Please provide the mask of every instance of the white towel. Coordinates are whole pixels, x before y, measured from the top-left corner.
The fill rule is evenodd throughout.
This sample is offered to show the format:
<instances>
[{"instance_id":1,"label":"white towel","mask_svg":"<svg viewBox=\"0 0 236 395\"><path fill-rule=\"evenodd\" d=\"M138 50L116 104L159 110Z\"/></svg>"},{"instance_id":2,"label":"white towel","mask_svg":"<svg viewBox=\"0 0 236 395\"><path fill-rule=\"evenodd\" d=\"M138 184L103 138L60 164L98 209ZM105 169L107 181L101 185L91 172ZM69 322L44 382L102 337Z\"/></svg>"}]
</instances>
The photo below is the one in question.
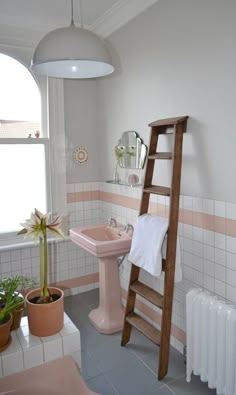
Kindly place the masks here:
<instances>
[{"instance_id":1,"label":"white towel","mask_svg":"<svg viewBox=\"0 0 236 395\"><path fill-rule=\"evenodd\" d=\"M162 275L162 257L165 257L166 245L166 241L165 237L168 229L168 221L164 218L148 215L150 214L144 214L138 218L134 226L134 231L132 239L131 248L128 258L129 261L142 268L154 276L157 277ZM175 281L182 281L182 276L181 262L180 255L179 240L177 240L176 266L175 275Z\"/></svg>"}]
</instances>

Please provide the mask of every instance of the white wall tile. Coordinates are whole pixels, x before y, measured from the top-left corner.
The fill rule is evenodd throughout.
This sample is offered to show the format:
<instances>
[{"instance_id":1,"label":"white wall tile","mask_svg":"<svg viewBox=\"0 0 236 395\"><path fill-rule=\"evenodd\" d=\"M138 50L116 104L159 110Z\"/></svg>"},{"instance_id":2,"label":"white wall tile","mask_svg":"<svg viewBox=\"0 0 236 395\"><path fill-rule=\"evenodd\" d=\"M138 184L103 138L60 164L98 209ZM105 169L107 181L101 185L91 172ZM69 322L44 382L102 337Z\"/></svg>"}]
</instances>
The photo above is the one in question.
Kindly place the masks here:
<instances>
[{"instance_id":1,"label":"white wall tile","mask_svg":"<svg viewBox=\"0 0 236 395\"><path fill-rule=\"evenodd\" d=\"M222 201L214 201L214 214L215 216L219 216L225 218L226 216L226 203Z\"/></svg>"},{"instance_id":2,"label":"white wall tile","mask_svg":"<svg viewBox=\"0 0 236 395\"><path fill-rule=\"evenodd\" d=\"M183 208L189 210L193 211L192 210L193 208L193 198L190 196L183 196Z\"/></svg>"},{"instance_id":3,"label":"white wall tile","mask_svg":"<svg viewBox=\"0 0 236 395\"><path fill-rule=\"evenodd\" d=\"M214 277L214 272L215 274L214 269L214 262L208 260L204 260L204 273L207 275L212 277L213 279Z\"/></svg>"},{"instance_id":4,"label":"white wall tile","mask_svg":"<svg viewBox=\"0 0 236 395\"><path fill-rule=\"evenodd\" d=\"M193 241L193 245L192 246L193 250L193 254L200 257L203 257L204 246L203 243L197 242L198 241Z\"/></svg>"},{"instance_id":5,"label":"white wall tile","mask_svg":"<svg viewBox=\"0 0 236 395\"><path fill-rule=\"evenodd\" d=\"M226 298L230 301L234 303L236 303L236 287L232 287L231 285L227 285L226 288Z\"/></svg>"},{"instance_id":6,"label":"white wall tile","mask_svg":"<svg viewBox=\"0 0 236 395\"><path fill-rule=\"evenodd\" d=\"M226 286L225 282L217 280L216 278L215 281L215 288L214 290L215 294L216 294L224 298L226 297Z\"/></svg>"},{"instance_id":7,"label":"white wall tile","mask_svg":"<svg viewBox=\"0 0 236 395\"><path fill-rule=\"evenodd\" d=\"M220 248L218 249L226 250L226 236L223 234L219 233L215 233L214 236L214 243L215 247Z\"/></svg>"},{"instance_id":8,"label":"white wall tile","mask_svg":"<svg viewBox=\"0 0 236 395\"><path fill-rule=\"evenodd\" d=\"M214 274L215 279L219 280L223 282L227 281L226 280L226 268L224 266L217 264L215 264L215 276Z\"/></svg>"},{"instance_id":9,"label":"white wall tile","mask_svg":"<svg viewBox=\"0 0 236 395\"><path fill-rule=\"evenodd\" d=\"M204 229L200 228L193 226L193 240L200 242L203 242L203 230Z\"/></svg>"},{"instance_id":10,"label":"white wall tile","mask_svg":"<svg viewBox=\"0 0 236 395\"><path fill-rule=\"evenodd\" d=\"M50 361L55 359L60 358L63 356L62 339L61 336L60 338L43 344L44 352L44 356L45 362Z\"/></svg>"},{"instance_id":11,"label":"white wall tile","mask_svg":"<svg viewBox=\"0 0 236 395\"><path fill-rule=\"evenodd\" d=\"M214 248L212 246L206 245L204 243L204 259L211 260L209 261L214 261Z\"/></svg>"},{"instance_id":12,"label":"white wall tile","mask_svg":"<svg viewBox=\"0 0 236 395\"><path fill-rule=\"evenodd\" d=\"M184 237L183 240L183 249L185 252L192 253L193 249L193 244L192 240Z\"/></svg>"},{"instance_id":13,"label":"white wall tile","mask_svg":"<svg viewBox=\"0 0 236 395\"><path fill-rule=\"evenodd\" d=\"M226 217L227 219L236 220L236 204L230 203L227 202L226 205Z\"/></svg>"},{"instance_id":14,"label":"white wall tile","mask_svg":"<svg viewBox=\"0 0 236 395\"><path fill-rule=\"evenodd\" d=\"M203 213L211 215L213 215L214 211L214 201L212 200L207 199L203 199Z\"/></svg>"},{"instance_id":15,"label":"white wall tile","mask_svg":"<svg viewBox=\"0 0 236 395\"><path fill-rule=\"evenodd\" d=\"M194 197L193 200L193 211L198 212L203 212L203 200L202 198L198 198Z\"/></svg>"},{"instance_id":16,"label":"white wall tile","mask_svg":"<svg viewBox=\"0 0 236 395\"><path fill-rule=\"evenodd\" d=\"M203 232L203 242L208 245L213 246L214 246L214 232L204 229Z\"/></svg>"},{"instance_id":17,"label":"white wall tile","mask_svg":"<svg viewBox=\"0 0 236 395\"><path fill-rule=\"evenodd\" d=\"M205 289L213 293L214 291L214 285L215 281L214 278L205 274L204 277L204 289Z\"/></svg>"},{"instance_id":18,"label":"white wall tile","mask_svg":"<svg viewBox=\"0 0 236 395\"><path fill-rule=\"evenodd\" d=\"M21 345L16 335L16 332L14 331L11 332L12 341L10 345L8 346L6 350L1 353L1 355L2 357L19 352L22 350Z\"/></svg>"},{"instance_id":19,"label":"white wall tile","mask_svg":"<svg viewBox=\"0 0 236 395\"><path fill-rule=\"evenodd\" d=\"M23 360L23 355L21 351L18 352L2 356L3 375L5 376L19 372L23 370L24 369Z\"/></svg>"},{"instance_id":20,"label":"white wall tile","mask_svg":"<svg viewBox=\"0 0 236 395\"><path fill-rule=\"evenodd\" d=\"M202 258L198 256L193 256L193 262L192 260L193 266L193 268L198 271L202 273L203 273L204 269L204 262L203 258Z\"/></svg>"},{"instance_id":21,"label":"white wall tile","mask_svg":"<svg viewBox=\"0 0 236 395\"><path fill-rule=\"evenodd\" d=\"M24 368L27 369L41 364L44 362L43 357L43 346L42 344L37 346L28 348L23 350L23 352Z\"/></svg>"},{"instance_id":22,"label":"white wall tile","mask_svg":"<svg viewBox=\"0 0 236 395\"><path fill-rule=\"evenodd\" d=\"M236 287L236 271L229 269L227 269L227 284L231 285L235 287Z\"/></svg>"},{"instance_id":23,"label":"white wall tile","mask_svg":"<svg viewBox=\"0 0 236 395\"><path fill-rule=\"evenodd\" d=\"M226 236L226 248L228 252L235 253L236 255L236 238L230 236Z\"/></svg>"},{"instance_id":24,"label":"white wall tile","mask_svg":"<svg viewBox=\"0 0 236 395\"><path fill-rule=\"evenodd\" d=\"M67 184L67 193L74 193L75 191L75 184L71 183L73 184Z\"/></svg>"},{"instance_id":25,"label":"white wall tile","mask_svg":"<svg viewBox=\"0 0 236 395\"><path fill-rule=\"evenodd\" d=\"M75 333L68 336L62 338L63 342L63 345L64 355L67 355L75 352L80 350L80 337L79 333Z\"/></svg>"},{"instance_id":26,"label":"white wall tile","mask_svg":"<svg viewBox=\"0 0 236 395\"><path fill-rule=\"evenodd\" d=\"M223 266L226 266L226 251L221 249L216 248L214 249L215 253L215 262Z\"/></svg>"},{"instance_id":27,"label":"white wall tile","mask_svg":"<svg viewBox=\"0 0 236 395\"><path fill-rule=\"evenodd\" d=\"M183 229L184 237L191 239L193 238L193 227L192 225L184 224L183 225Z\"/></svg>"},{"instance_id":28,"label":"white wall tile","mask_svg":"<svg viewBox=\"0 0 236 395\"><path fill-rule=\"evenodd\" d=\"M231 253L227 253L227 258L226 256L227 264L227 268L231 269L236 271L236 255Z\"/></svg>"}]
</instances>

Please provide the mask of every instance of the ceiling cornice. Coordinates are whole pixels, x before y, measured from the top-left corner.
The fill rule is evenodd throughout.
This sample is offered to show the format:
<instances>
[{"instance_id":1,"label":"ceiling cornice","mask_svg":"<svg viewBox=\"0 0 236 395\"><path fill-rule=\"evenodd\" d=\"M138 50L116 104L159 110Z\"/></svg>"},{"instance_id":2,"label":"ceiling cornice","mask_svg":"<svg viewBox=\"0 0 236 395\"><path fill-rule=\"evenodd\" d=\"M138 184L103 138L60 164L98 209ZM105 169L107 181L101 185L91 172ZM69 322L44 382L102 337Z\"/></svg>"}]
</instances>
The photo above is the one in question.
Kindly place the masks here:
<instances>
[{"instance_id":1,"label":"ceiling cornice","mask_svg":"<svg viewBox=\"0 0 236 395\"><path fill-rule=\"evenodd\" d=\"M90 26L89 25L89 29L93 31L99 35L105 38L120 28L132 19L144 11L159 0L119 0L116 4L109 9Z\"/></svg>"},{"instance_id":2,"label":"ceiling cornice","mask_svg":"<svg viewBox=\"0 0 236 395\"><path fill-rule=\"evenodd\" d=\"M40 36L35 31L13 26L8 25L0 24L0 45L2 46L17 47L27 48L31 49L35 47L40 38L37 37L43 37L41 32Z\"/></svg>"},{"instance_id":3,"label":"ceiling cornice","mask_svg":"<svg viewBox=\"0 0 236 395\"><path fill-rule=\"evenodd\" d=\"M86 26L84 27L94 32L100 36L106 38L145 10L158 1L159 0L119 0L90 26ZM2 19L0 16L0 45L29 48L34 48L42 37L49 31L62 26L47 26L42 24L39 31L38 27L32 25L26 24L27 28L20 26L15 25L17 24L12 25L10 19Z\"/></svg>"}]
</instances>

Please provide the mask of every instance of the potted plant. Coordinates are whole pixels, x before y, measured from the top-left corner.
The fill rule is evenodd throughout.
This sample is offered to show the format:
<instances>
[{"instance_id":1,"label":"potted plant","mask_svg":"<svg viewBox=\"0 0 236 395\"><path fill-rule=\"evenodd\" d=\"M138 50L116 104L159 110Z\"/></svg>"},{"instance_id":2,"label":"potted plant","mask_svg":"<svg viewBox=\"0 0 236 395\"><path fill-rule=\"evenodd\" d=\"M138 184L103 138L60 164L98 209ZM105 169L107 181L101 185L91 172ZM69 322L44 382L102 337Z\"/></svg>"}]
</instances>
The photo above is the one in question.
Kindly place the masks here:
<instances>
[{"instance_id":1,"label":"potted plant","mask_svg":"<svg viewBox=\"0 0 236 395\"><path fill-rule=\"evenodd\" d=\"M7 279L4 284L7 285L7 292L4 292L2 287L0 293L0 353L7 348L11 341L10 333L13 320L12 316L12 312L22 305L24 298L19 297L18 293L15 290L15 283L16 283L15 279L11 280L12 279Z\"/></svg>"},{"instance_id":2,"label":"potted plant","mask_svg":"<svg viewBox=\"0 0 236 395\"><path fill-rule=\"evenodd\" d=\"M54 219L50 219L50 214L42 214L39 210L35 209L31 216L31 218L21 225L24 227L18 234L26 234L26 236L34 237L34 240L39 241L40 259L40 288L30 291L25 297L28 316L29 329L32 334L38 336L50 336L60 331L63 327L64 307L64 292L58 288L48 286L48 252L47 235L49 231L61 237L64 237L61 227L62 217L58 216Z\"/></svg>"},{"instance_id":3,"label":"potted plant","mask_svg":"<svg viewBox=\"0 0 236 395\"><path fill-rule=\"evenodd\" d=\"M0 288L1 302L3 306L6 301L9 295L12 295L15 302L19 302L16 307L12 310L12 322L11 331L19 328L24 309L24 298L25 290L35 285L34 281L25 276L20 276L16 275L11 277L5 278L0 279Z\"/></svg>"}]
</instances>

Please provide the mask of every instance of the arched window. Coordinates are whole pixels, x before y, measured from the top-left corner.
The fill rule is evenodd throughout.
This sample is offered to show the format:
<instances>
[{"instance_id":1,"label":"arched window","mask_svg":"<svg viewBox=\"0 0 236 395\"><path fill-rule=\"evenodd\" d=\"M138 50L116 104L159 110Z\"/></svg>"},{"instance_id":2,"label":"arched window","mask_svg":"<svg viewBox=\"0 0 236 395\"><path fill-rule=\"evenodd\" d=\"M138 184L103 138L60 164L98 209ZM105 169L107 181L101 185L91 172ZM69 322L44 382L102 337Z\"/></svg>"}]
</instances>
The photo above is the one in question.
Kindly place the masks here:
<instances>
[{"instance_id":1,"label":"arched window","mask_svg":"<svg viewBox=\"0 0 236 395\"><path fill-rule=\"evenodd\" d=\"M20 223L30 216L30 212L36 207L43 212L47 212L46 169L46 156L48 140L44 135L41 126L41 96L36 82L27 68L16 60L4 54L0 54L0 183L1 187L0 202L0 233L7 236L15 234L17 230L21 228Z\"/></svg>"},{"instance_id":2,"label":"arched window","mask_svg":"<svg viewBox=\"0 0 236 395\"><path fill-rule=\"evenodd\" d=\"M0 54L0 134L0 138L26 138L30 136L33 137L42 135L41 126L41 101L39 89L31 73L18 61L4 54Z\"/></svg>"}]
</instances>

